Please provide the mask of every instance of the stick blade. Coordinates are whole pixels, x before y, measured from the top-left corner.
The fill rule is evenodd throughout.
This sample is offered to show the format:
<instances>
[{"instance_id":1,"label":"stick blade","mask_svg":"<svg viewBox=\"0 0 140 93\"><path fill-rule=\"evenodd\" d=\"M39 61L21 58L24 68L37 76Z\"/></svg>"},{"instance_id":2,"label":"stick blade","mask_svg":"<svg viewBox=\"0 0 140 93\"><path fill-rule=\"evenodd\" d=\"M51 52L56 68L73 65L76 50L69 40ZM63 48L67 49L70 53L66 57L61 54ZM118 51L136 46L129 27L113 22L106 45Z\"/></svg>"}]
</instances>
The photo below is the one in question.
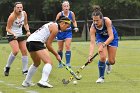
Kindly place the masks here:
<instances>
[{"instance_id":1,"label":"stick blade","mask_svg":"<svg viewBox=\"0 0 140 93\"><path fill-rule=\"evenodd\" d=\"M70 82L68 80L64 79L62 79L63 84L68 84Z\"/></svg>"}]
</instances>

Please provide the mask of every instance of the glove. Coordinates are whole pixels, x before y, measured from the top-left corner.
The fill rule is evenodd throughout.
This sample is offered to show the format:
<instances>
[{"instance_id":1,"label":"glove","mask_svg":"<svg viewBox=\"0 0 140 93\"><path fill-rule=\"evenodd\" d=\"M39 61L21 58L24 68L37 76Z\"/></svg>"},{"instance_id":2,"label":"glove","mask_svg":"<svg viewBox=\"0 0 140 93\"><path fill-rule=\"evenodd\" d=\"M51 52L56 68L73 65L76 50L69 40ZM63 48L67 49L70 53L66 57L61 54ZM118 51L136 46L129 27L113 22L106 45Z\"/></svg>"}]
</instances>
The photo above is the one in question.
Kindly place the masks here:
<instances>
[{"instance_id":1,"label":"glove","mask_svg":"<svg viewBox=\"0 0 140 93\"><path fill-rule=\"evenodd\" d=\"M80 31L79 30L76 26L73 30L76 32Z\"/></svg>"}]
</instances>

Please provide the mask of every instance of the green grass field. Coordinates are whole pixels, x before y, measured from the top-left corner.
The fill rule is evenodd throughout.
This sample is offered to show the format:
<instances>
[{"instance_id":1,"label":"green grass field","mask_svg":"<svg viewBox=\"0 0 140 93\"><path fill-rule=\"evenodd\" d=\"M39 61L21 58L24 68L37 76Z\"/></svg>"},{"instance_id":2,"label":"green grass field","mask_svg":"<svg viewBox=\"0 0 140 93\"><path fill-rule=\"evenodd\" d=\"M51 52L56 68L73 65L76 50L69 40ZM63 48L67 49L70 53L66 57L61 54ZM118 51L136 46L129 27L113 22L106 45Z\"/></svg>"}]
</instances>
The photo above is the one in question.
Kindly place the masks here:
<instances>
[{"instance_id":1,"label":"green grass field","mask_svg":"<svg viewBox=\"0 0 140 93\"><path fill-rule=\"evenodd\" d=\"M139 62L140 54L140 41L120 41L118 50L117 52L116 63L113 67L112 72L110 75L105 74L105 83L101 84L96 84L95 81L96 81L98 77L98 73L97 62L99 59L99 57L96 57L94 61L85 68L81 73L83 77L78 83L77 85L73 85L73 83L71 83L67 85L63 85L61 81L64 78L69 78L70 76L69 72L64 68L58 68L58 63L54 56L51 54L53 61L53 69L51 73L49 78L50 82L54 87L54 88L47 89L49 88L41 88L36 85L36 86L25 88L22 87L21 84L25 77L25 76L22 75L22 72L21 67L22 69L21 55L20 53L18 54L16 59L12 65L11 68L10 72L10 76L6 77L3 74L3 69L6 63L8 57L11 50L9 44L0 44L0 73L0 93L140 93L140 60ZM88 56L89 48L89 42L73 42L71 47L72 53L72 57L71 62L73 70L75 71L86 62ZM43 61L42 63L33 77L33 82L37 83L40 79L43 65ZM29 67L32 62L31 58L29 56ZM57 45L56 41L55 43L54 41L53 46L57 46ZM95 51L96 53L97 51L97 47ZM63 58L63 61L65 61L65 58ZM57 47L54 48L57 49Z\"/></svg>"}]
</instances>

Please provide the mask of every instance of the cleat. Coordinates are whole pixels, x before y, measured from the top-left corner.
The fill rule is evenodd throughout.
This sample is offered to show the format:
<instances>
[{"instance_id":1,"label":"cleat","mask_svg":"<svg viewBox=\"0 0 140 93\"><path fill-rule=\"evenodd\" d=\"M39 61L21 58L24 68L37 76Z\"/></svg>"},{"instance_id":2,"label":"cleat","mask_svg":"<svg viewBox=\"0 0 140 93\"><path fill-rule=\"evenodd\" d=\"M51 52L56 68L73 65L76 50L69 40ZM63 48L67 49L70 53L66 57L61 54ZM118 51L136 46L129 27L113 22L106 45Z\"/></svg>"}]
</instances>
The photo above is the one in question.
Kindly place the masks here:
<instances>
[{"instance_id":1,"label":"cleat","mask_svg":"<svg viewBox=\"0 0 140 93\"><path fill-rule=\"evenodd\" d=\"M63 68L63 64L59 63L58 68Z\"/></svg>"},{"instance_id":2,"label":"cleat","mask_svg":"<svg viewBox=\"0 0 140 93\"><path fill-rule=\"evenodd\" d=\"M26 76L28 72L28 70L24 71L22 71L22 74Z\"/></svg>"},{"instance_id":3,"label":"cleat","mask_svg":"<svg viewBox=\"0 0 140 93\"><path fill-rule=\"evenodd\" d=\"M51 80L47 80L47 83L51 82L49 81Z\"/></svg>"},{"instance_id":4,"label":"cleat","mask_svg":"<svg viewBox=\"0 0 140 93\"><path fill-rule=\"evenodd\" d=\"M41 80L36 84L40 87L47 88L52 88L54 87L47 82L41 81Z\"/></svg>"},{"instance_id":5,"label":"cleat","mask_svg":"<svg viewBox=\"0 0 140 93\"><path fill-rule=\"evenodd\" d=\"M70 63L66 64L66 67L67 65L70 69L71 67Z\"/></svg>"},{"instance_id":6,"label":"cleat","mask_svg":"<svg viewBox=\"0 0 140 93\"><path fill-rule=\"evenodd\" d=\"M35 84L31 82L23 81L22 86L24 87L28 87L36 85Z\"/></svg>"},{"instance_id":7,"label":"cleat","mask_svg":"<svg viewBox=\"0 0 140 93\"><path fill-rule=\"evenodd\" d=\"M107 74L111 73L112 66L110 65L106 65L106 72Z\"/></svg>"},{"instance_id":8,"label":"cleat","mask_svg":"<svg viewBox=\"0 0 140 93\"><path fill-rule=\"evenodd\" d=\"M5 76L9 76L10 67L5 67L4 70L4 74Z\"/></svg>"},{"instance_id":9,"label":"cleat","mask_svg":"<svg viewBox=\"0 0 140 93\"><path fill-rule=\"evenodd\" d=\"M99 79L95 82L98 83L104 83L104 79L102 77L98 78Z\"/></svg>"}]
</instances>

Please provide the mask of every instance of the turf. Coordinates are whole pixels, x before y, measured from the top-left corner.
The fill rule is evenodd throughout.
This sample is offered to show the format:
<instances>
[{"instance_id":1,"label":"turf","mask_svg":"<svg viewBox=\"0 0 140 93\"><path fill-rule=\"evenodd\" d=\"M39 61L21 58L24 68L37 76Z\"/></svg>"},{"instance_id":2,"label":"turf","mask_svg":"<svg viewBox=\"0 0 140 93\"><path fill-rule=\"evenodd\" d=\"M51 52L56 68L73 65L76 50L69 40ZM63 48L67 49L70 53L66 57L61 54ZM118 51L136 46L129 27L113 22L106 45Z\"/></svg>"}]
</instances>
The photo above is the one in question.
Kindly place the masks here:
<instances>
[{"instance_id":1,"label":"turf","mask_svg":"<svg viewBox=\"0 0 140 93\"><path fill-rule=\"evenodd\" d=\"M51 54L53 61L53 69L51 73L49 78L50 82L54 87L54 88L47 89L49 88L41 88L36 85L36 86L25 88L21 86L21 84L25 77L22 74L22 69L21 71L22 65L21 58L21 54L19 53L11 67L10 74L10 76L6 77L3 74L3 69L6 63L8 57L11 50L9 44L0 44L0 67L1 65L0 72L0 93L95 93L139 93L140 89L139 87L140 85L140 63L139 59L140 55L140 41L120 41L119 43L119 47L117 53L116 59L116 63L113 67L112 71L110 75L105 74L105 83L101 84L96 84L95 81L96 81L98 77L98 73L97 62L99 59L99 57L96 57L94 61L85 68L81 73L82 77L83 77L82 80L78 81L78 82L77 86L71 83L67 85L63 85L61 81L64 77L66 79L70 77L70 75L68 71L64 68L58 68L58 63L54 56ZM75 71L86 62L88 56L89 48L89 42L73 42L71 46L72 53L72 57L71 61L72 69ZM40 79L43 65L43 61L42 63L33 77L33 82L37 83ZM54 41L53 45L57 50L57 43L55 42ZM32 63L32 61L30 57L29 56L29 67ZM95 52L97 52L97 48L96 47ZM63 61L65 61L65 58L63 58Z\"/></svg>"}]
</instances>

